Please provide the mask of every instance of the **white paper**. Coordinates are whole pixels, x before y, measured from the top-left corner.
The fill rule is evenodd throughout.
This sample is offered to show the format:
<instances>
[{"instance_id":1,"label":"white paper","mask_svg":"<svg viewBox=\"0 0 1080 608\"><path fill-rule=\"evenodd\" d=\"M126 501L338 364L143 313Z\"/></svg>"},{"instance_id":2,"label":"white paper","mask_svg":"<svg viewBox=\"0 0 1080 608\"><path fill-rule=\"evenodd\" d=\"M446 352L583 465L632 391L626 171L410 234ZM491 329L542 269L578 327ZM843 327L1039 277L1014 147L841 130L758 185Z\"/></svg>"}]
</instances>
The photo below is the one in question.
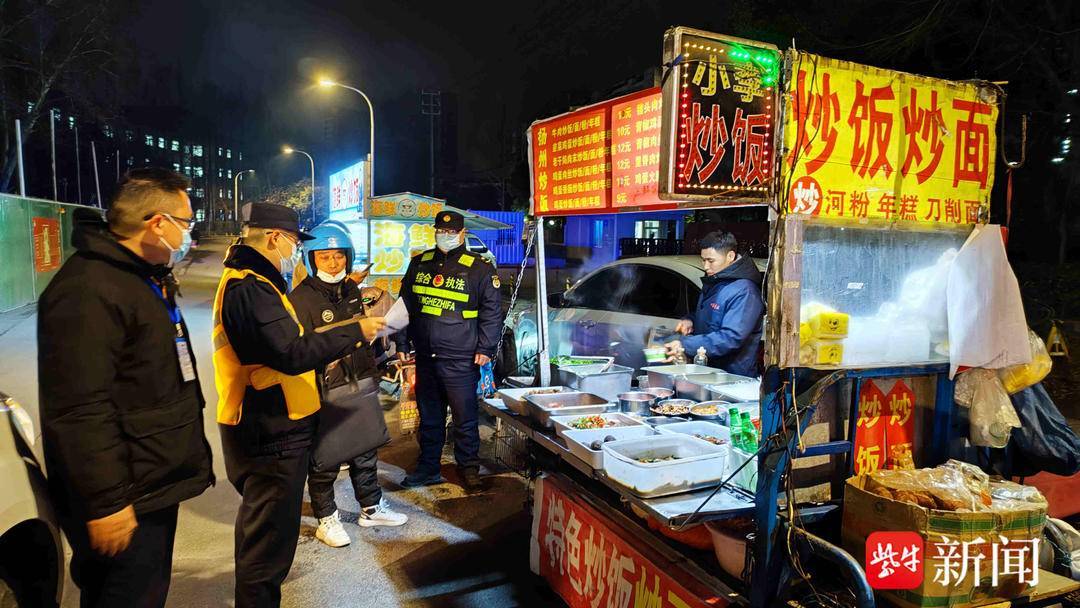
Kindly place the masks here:
<instances>
[{"instance_id":1,"label":"white paper","mask_svg":"<svg viewBox=\"0 0 1080 608\"><path fill-rule=\"evenodd\" d=\"M400 298L396 300L387 313L384 318L387 324L377 335L383 337L390 335L399 331L407 326L409 322L409 315L403 299Z\"/></svg>"},{"instance_id":2,"label":"white paper","mask_svg":"<svg viewBox=\"0 0 1080 608\"><path fill-rule=\"evenodd\" d=\"M954 377L959 366L965 366L995 369L1031 361L1031 349L1027 335L1028 331L1017 280L1008 262L999 225L977 226L952 263L948 276L947 295L950 377Z\"/></svg>"}]
</instances>

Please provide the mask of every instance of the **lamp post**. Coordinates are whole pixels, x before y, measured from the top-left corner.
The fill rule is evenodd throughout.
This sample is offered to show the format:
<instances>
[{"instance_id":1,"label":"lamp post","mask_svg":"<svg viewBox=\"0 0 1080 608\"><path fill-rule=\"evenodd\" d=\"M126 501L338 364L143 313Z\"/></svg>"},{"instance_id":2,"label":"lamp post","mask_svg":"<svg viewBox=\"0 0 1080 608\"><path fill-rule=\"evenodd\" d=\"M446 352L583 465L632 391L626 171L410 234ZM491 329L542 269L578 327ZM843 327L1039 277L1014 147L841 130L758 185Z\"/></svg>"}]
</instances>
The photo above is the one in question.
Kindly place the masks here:
<instances>
[{"instance_id":1,"label":"lamp post","mask_svg":"<svg viewBox=\"0 0 1080 608\"><path fill-rule=\"evenodd\" d=\"M307 157L310 163L311 171L311 181L312 185L311 198L311 202L312 214L314 214L315 196L315 175L314 162L312 156L307 152L287 146L285 146L282 151L286 154L290 154L297 153L302 154Z\"/></svg>"},{"instance_id":2,"label":"lamp post","mask_svg":"<svg viewBox=\"0 0 1080 608\"><path fill-rule=\"evenodd\" d=\"M371 189L373 191L368 193L368 199L373 195L374 185L375 131L375 124L373 104L370 99L364 92L357 88L334 81L334 80L324 78L319 80L318 84L323 87L337 87L347 89L360 95L368 105L369 113L370 138L369 149L369 169L371 172Z\"/></svg>"},{"instance_id":3,"label":"lamp post","mask_svg":"<svg viewBox=\"0 0 1080 608\"><path fill-rule=\"evenodd\" d=\"M256 170L253 169L249 170L243 170L235 174L234 179L234 221L239 227L239 221L238 204L240 192L239 189L239 180L241 175L245 173L250 173L254 174Z\"/></svg>"}]
</instances>

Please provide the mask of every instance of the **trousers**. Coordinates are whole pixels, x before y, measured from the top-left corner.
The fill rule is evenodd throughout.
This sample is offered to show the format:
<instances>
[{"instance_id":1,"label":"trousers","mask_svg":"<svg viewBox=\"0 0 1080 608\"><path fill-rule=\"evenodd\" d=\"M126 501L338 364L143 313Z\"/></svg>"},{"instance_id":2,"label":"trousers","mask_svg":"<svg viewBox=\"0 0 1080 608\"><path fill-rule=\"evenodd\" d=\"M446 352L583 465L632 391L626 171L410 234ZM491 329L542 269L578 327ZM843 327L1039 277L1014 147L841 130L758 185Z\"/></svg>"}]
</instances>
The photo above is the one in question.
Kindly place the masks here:
<instances>
[{"instance_id":1,"label":"trousers","mask_svg":"<svg viewBox=\"0 0 1080 608\"><path fill-rule=\"evenodd\" d=\"M446 439L446 412L449 405L454 427L454 452L456 464L463 468L479 468L479 453L478 408L476 390L480 372L472 359L448 359L418 357L416 373L416 396L420 419L418 434L420 453L416 471L423 474L434 475L440 471L442 447Z\"/></svg>"},{"instance_id":2,"label":"trousers","mask_svg":"<svg viewBox=\"0 0 1080 608\"><path fill-rule=\"evenodd\" d=\"M80 607L85 608L126 607L155 608L164 607L169 590L178 506L173 506L136 516L138 525L126 550L111 558L101 555L91 548L85 523L61 517L61 524L72 548L71 571L72 580L80 588Z\"/></svg>"},{"instance_id":3,"label":"trousers","mask_svg":"<svg viewBox=\"0 0 1080 608\"><path fill-rule=\"evenodd\" d=\"M371 450L347 462L349 474L356 499L362 508L372 507L378 504L382 497L382 491L378 481L377 466L377 450ZM334 484L340 471L317 472L312 467L308 474L308 489L314 516L319 519L330 515L337 510L334 494Z\"/></svg>"},{"instance_id":4,"label":"trousers","mask_svg":"<svg viewBox=\"0 0 1080 608\"><path fill-rule=\"evenodd\" d=\"M234 534L235 574L235 608L272 608L280 605L281 587L291 568L298 540L304 484L309 464L309 448L294 449L275 454L258 455L245 448L239 427L219 425L228 479L243 498L236 519Z\"/></svg>"}]
</instances>

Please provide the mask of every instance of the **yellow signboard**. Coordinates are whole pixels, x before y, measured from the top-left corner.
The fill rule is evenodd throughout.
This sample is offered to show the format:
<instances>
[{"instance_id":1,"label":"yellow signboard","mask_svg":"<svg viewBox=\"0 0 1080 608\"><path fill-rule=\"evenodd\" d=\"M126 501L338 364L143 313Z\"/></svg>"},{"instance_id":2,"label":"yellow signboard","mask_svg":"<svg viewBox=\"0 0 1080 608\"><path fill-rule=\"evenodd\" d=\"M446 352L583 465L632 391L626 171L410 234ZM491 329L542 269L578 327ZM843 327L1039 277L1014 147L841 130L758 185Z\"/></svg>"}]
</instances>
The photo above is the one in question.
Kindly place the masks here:
<instances>
[{"instance_id":1,"label":"yellow signboard","mask_svg":"<svg viewBox=\"0 0 1080 608\"><path fill-rule=\"evenodd\" d=\"M947 81L886 70L789 50L791 72L785 96L784 149L781 170L786 197L785 212L833 218L899 220L929 223L970 224L987 219L994 176L998 91L990 84Z\"/></svg>"}]
</instances>

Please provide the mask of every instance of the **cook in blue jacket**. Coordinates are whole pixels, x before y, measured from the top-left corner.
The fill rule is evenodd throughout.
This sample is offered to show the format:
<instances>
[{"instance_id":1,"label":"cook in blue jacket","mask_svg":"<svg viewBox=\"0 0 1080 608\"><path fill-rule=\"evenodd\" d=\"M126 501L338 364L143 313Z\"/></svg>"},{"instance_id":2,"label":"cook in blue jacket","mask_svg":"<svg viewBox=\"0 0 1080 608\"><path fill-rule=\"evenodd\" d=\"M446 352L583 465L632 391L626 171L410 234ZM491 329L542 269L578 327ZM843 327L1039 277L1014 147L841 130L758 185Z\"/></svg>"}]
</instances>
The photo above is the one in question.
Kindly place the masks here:
<instances>
[{"instance_id":1,"label":"cook in blue jacket","mask_svg":"<svg viewBox=\"0 0 1080 608\"><path fill-rule=\"evenodd\" d=\"M680 321L675 330L686 337L665 344L669 355L674 355L681 345L688 359L692 359L700 347L704 347L709 359L709 365L735 374L753 377L760 376L760 356L764 307L761 294L762 276L751 257L736 255L737 241L731 233L716 231L705 236L701 242L701 257L706 276L702 280L702 289L693 318Z\"/></svg>"}]
</instances>

